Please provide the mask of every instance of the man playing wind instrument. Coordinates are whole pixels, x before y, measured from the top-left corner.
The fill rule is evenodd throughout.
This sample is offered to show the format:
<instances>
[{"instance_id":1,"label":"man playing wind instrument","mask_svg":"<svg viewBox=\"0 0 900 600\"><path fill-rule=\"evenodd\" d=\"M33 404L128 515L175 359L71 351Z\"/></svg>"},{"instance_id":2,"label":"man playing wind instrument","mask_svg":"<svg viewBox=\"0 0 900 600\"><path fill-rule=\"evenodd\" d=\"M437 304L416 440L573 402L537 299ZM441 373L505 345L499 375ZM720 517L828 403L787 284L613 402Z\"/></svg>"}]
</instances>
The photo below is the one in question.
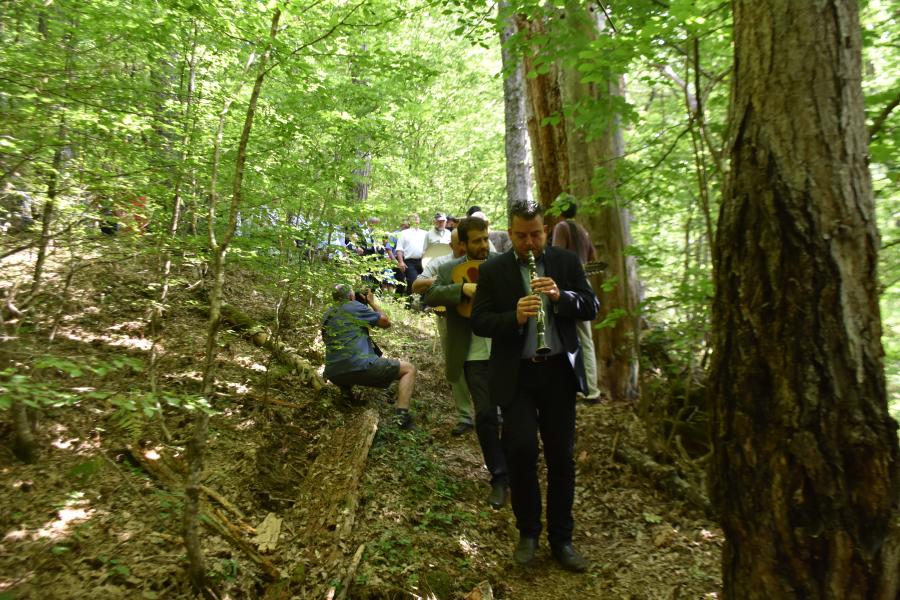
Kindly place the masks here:
<instances>
[{"instance_id":1,"label":"man playing wind instrument","mask_svg":"<svg viewBox=\"0 0 900 600\"><path fill-rule=\"evenodd\" d=\"M574 253L554 247L547 248L542 209L539 205L523 202L510 208L509 234L513 245L513 250L491 258L481 265L471 322L473 334L492 338L488 374L491 400L501 407L503 419L502 444L508 466L512 505L520 538L513 554L514 562L526 566L534 560L541 530L541 491L537 474L539 432L542 440L547 473L547 529L552 555L564 569L581 573L588 569L588 562L572 546L575 479L574 455L576 392L586 390L581 348L576 330L576 322L594 319L600 305L586 279L581 263Z\"/></svg>"}]
</instances>

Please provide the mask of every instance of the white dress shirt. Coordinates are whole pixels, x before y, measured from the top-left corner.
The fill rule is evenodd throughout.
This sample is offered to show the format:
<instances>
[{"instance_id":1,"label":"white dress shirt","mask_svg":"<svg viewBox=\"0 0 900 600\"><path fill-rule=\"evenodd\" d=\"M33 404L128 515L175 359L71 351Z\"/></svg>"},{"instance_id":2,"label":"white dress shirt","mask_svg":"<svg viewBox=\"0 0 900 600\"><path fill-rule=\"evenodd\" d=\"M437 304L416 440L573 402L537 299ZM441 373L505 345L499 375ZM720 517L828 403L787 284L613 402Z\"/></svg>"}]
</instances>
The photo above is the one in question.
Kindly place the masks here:
<instances>
[{"instance_id":1,"label":"white dress shirt","mask_svg":"<svg viewBox=\"0 0 900 600\"><path fill-rule=\"evenodd\" d=\"M426 231L418 228L411 227L400 232L397 241L396 251L403 252L404 259L421 259L423 255L425 245Z\"/></svg>"}]
</instances>

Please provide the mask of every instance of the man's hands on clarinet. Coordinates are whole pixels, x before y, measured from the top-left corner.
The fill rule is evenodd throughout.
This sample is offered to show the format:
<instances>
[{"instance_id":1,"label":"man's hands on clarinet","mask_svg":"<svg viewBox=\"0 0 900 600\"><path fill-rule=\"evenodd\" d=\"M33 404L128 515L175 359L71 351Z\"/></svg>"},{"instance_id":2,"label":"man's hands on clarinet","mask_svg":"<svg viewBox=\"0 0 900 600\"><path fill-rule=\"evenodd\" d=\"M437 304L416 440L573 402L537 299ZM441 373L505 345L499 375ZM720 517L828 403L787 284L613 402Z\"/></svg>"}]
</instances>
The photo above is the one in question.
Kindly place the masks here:
<instances>
[{"instance_id":1,"label":"man's hands on clarinet","mask_svg":"<svg viewBox=\"0 0 900 600\"><path fill-rule=\"evenodd\" d=\"M549 277L535 277L531 282L532 294L524 296L518 300L516 310L516 316L517 322L520 326L525 324L529 318L537 316L541 306L541 299L539 294L543 293L547 295L551 302L557 302L560 296L560 292L558 287L553 279Z\"/></svg>"}]
</instances>

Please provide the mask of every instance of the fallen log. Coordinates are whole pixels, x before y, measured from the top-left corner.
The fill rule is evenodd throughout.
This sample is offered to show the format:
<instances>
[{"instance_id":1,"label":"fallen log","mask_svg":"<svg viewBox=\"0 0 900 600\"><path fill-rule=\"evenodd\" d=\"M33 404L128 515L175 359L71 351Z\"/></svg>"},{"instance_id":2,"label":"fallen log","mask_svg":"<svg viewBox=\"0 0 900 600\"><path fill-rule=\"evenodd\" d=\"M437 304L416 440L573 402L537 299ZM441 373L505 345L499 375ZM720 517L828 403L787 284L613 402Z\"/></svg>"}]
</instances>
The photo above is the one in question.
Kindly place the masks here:
<instances>
[{"instance_id":1,"label":"fallen log","mask_svg":"<svg viewBox=\"0 0 900 600\"><path fill-rule=\"evenodd\" d=\"M630 466L638 473L650 480L662 490L689 503L710 516L713 511L708 499L703 491L696 488L680 477L673 467L660 464L642 452L625 444L620 444L615 449L613 455L616 460Z\"/></svg>"},{"instance_id":2,"label":"fallen log","mask_svg":"<svg viewBox=\"0 0 900 600\"><path fill-rule=\"evenodd\" d=\"M363 555L365 548L365 544L360 544L352 559L346 574L342 581L341 589L336 598L336 600L346 600L350 588L354 579Z\"/></svg>"},{"instance_id":3,"label":"fallen log","mask_svg":"<svg viewBox=\"0 0 900 600\"><path fill-rule=\"evenodd\" d=\"M221 320L243 335L256 346L268 350L277 361L295 371L317 394L325 387L326 383L311 364L307 360L273 337L269 330L232 305L223 304L221 308Z\"/></svg>"},{"instance_id":4,"label":"fallen log","mask_svg":"<svg viewBox=\"0 0 900 600\"><path fill-rule=\"evenodd\" d=\"M293 574L289 580L283 580L268 588L265 595L266 600L296 597L327 597L328 590L321 582L344 580L346 589L362 558L364 546L359 546L352 558L347 559L344 554L350 540L359 502L360 482L378 426L378 415L374 410L368 409L351 416L347 423L335 429L330 440L322 444L323 448L307 471L292 517L297 534L290 544L300 550L296 562L285 569Z\"/></svg>"},{"instance_id":5,"label":"fallen log","mask_svg":"<svg viewBox=\"0 0 900 600\"><path fill-rule=\"evenodd\" d=\"M325 544L331 548L333 554L338 552L338 542L345 540L352 530L359 498L359 484L373 439L377 431L378 415L374 410L369 409L357 414L344 426L337 429L331 439L309 468L301 488L301 494L296 506L303 507L304 513L300 520L300 545L307 547Z\"/></svg>"}]
</instances>

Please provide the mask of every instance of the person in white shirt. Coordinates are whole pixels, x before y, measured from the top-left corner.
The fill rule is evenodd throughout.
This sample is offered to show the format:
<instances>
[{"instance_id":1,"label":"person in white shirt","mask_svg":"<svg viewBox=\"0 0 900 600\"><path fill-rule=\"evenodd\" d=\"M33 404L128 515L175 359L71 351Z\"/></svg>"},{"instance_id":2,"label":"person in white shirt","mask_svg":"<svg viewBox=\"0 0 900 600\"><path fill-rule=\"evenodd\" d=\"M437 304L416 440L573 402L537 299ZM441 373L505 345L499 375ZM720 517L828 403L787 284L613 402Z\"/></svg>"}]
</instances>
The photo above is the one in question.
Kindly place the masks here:
<instances>
[{"instance_id":1,"label":"person in white shirt","mask_svg":"<svg viewBox=\"0 0 900 600\"><path fill-rule=\"evenodd\" d=\"M428 231L426 235L425 246L426 250L431 244L450 244L451 232L446 228L447 222L447 215L442 212L437 212L434 216L434 228Z\"/></svg>"},{"instance_id":2,"label":"person in white shirt","mask_svg":"<svg viewBox=\"0 0 900 600\"><path fill-rule=\"evenodd\" d=\"M404 276L405 284L404 294L409 296L412 292L412 284L422 270L421 260L424 252L425 240L427 232L419 228L419 217L416 213L409 216L410 227L401 231L397 239L397 245L395 251L398 263L398 267Z\"/></svg>"}]
</instances>

